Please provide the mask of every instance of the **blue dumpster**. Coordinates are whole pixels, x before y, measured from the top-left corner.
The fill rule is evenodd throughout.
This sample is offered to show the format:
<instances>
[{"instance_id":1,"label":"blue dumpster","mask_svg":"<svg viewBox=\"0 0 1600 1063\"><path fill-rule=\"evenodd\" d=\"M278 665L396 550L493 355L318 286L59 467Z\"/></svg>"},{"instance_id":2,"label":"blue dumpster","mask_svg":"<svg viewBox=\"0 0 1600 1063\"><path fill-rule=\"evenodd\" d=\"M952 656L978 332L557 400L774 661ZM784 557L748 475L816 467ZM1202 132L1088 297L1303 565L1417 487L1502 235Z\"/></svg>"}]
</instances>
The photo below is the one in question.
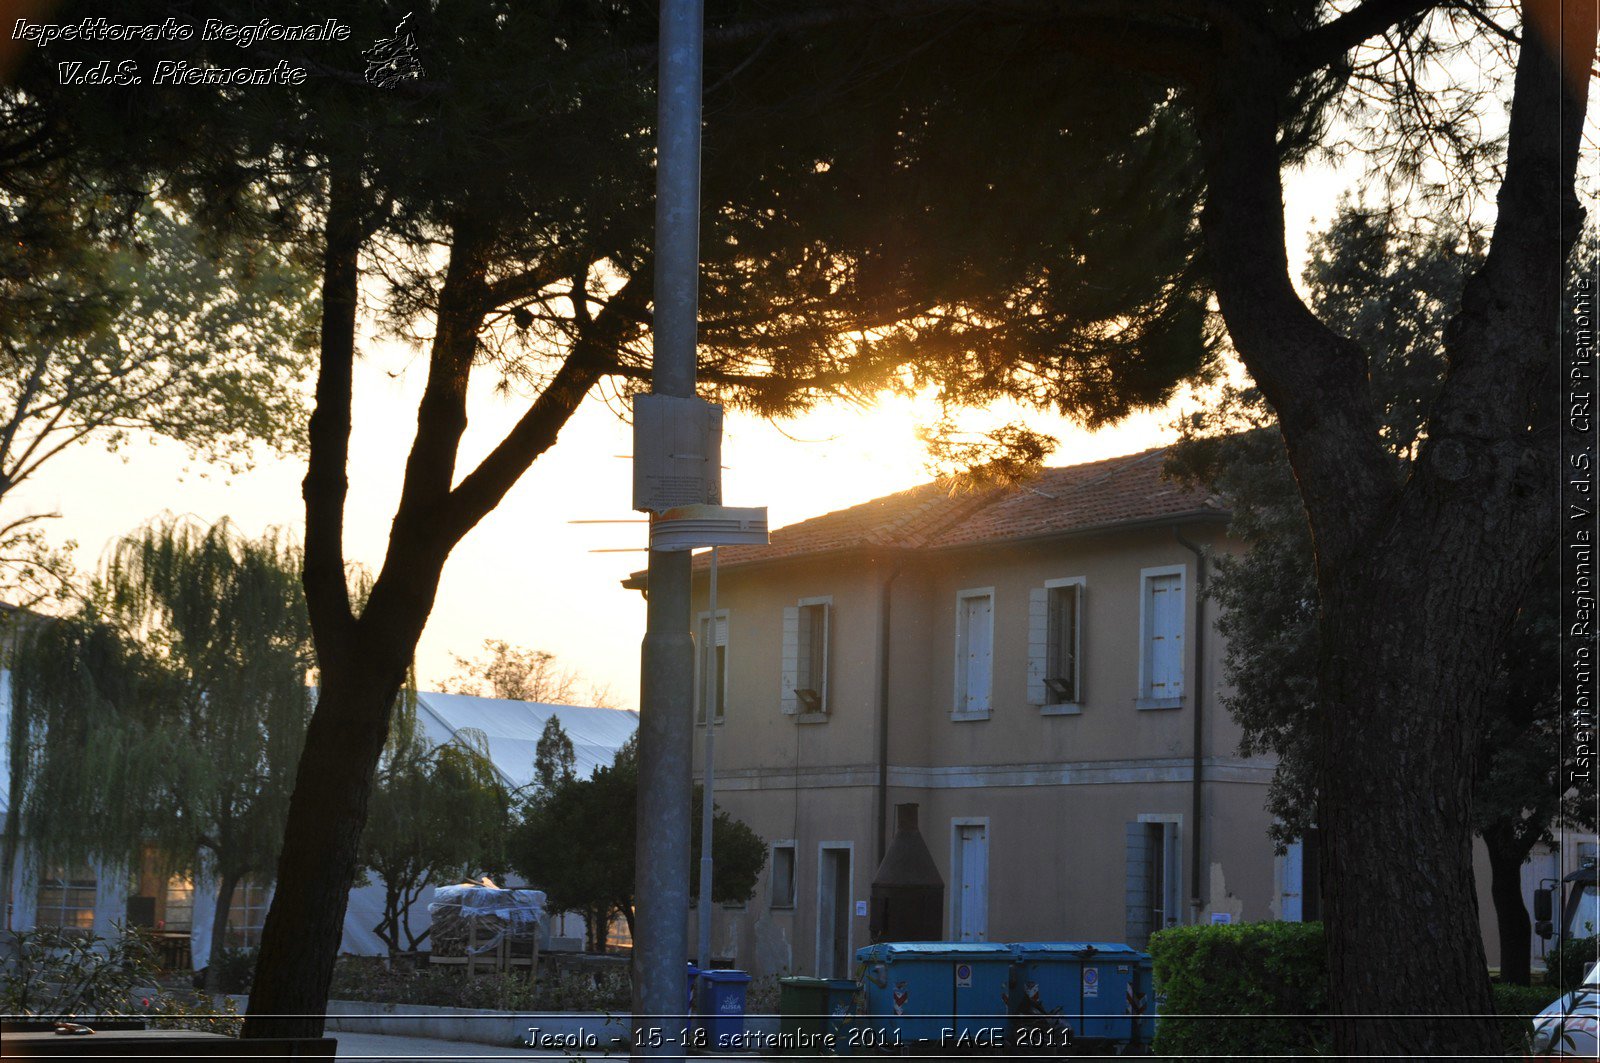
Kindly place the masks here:
<instances>
[{"instance_id":1,"label":"blue dumpster","mask_svg":"<svg viewBox=\"0 0 1600 1063\"><path fill-rule=\"evenodd\" d=\"M705 1048L716 1051L735 1051L748 1049L744 1037L746 988L751 979L747 973L735 970L712 969L700 971L701 988L698 1013L695 1018L695 1029L705 1032L697 1041Z\"/></svg>"},{"instance_id":2,"label":"blue dumpster","mask_svg":"<svg viewBox=\"0 0 1600 1063\"><path fill-rule=\"evenodd\" d=\"M1043 942L1013 944L1010 992L1013 1043L1020 1052L1061 1046L1061 1027L1070 1027L1070 1042L1081 1050L1099 1048L1122 1050L1147 1045L1151 1042L1153 1001L1149 957L1124 944L1099 942Z\"/></svg>"},{"instance_id":3,"label":"blue dumpster","mask_svg":"<svg viewBox=\"0 0 1600 1063\"><path fill-rule=\"evenodd\" d=\"M1007 945L973 942L880 943L857 951L857 959L861 966L866 1005L859 1046L866 1050L894 1051L927 1044L955 1052L1003 1050L1008 1030L1006 995L1011 952Z\"/></svg>"}]
</instances>

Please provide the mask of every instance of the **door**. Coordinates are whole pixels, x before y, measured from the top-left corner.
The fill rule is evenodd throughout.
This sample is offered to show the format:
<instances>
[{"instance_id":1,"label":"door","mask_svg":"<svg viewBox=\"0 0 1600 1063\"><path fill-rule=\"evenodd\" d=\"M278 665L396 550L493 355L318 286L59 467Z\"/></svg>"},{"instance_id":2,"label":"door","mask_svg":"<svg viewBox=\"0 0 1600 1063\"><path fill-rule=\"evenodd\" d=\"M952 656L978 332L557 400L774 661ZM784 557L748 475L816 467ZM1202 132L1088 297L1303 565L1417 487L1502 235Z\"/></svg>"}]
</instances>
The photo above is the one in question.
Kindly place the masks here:
<instances>
[{"instance_id":1,"label":"door","mask_svg":"<svg viewBox=\"0 0 1600 1063\"><path fill-rule=\"evenodd\" d=\"M1280 898L1280 917L1282 921L1300 922L1304 919L1303 898L1304 864L1303 859L1303 844L1298 840L1289 844L1282 859L1282 882Z\"/></svg>"},{"instance_id":2,"label":"door","mask_svg":"<svg viewBox=\"0 0 1600 1063\"><path fill-rule=\"evenodd\" d=\"M958 824L955 832L954 875L956 894L954 900L954 938L961 941L986 941L987 925L987 826L983 824Z\"/></svg>"},{"instance_id":3,"label":"door","mask_svg":"<svg viewBox=\"0 0 1600 1063\"><path fill-rule=\"evenodd\" d=\"M850 924L851 914L851 895L850 852L848 848L826 848L821 849L819 865L818 952L818 976L824 978L848 978L851 972Z\"/></svg>"}]
</instances>

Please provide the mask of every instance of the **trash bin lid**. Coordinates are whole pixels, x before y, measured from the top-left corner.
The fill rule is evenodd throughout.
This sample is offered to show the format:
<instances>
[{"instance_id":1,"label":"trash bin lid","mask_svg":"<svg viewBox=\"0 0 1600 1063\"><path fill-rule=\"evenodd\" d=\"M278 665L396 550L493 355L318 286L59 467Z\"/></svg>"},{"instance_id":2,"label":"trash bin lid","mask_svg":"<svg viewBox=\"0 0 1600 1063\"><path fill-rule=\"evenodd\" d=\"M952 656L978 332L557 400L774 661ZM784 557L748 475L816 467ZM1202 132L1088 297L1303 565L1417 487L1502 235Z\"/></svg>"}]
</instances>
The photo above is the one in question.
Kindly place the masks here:
<instances>
[{"instance_id":1,"label":"trash bin lid","mask_svg":"<svg viewBox=\"0 0 1600 1063\"><path fill-rule=\"evenodd\" d=\"M883 962L950 959L1007 960L1011 954L1011 946L999 943L977 942L905 942L901 943L880 943L857 950L856 959L863 962Z\"/></svg>"},{"instance_id":2,"label":"trash bin lid","mask_svg":"<svg viewBox=\"0 0 1600 1063\"><path fill-rule=\"evenodd\" d=\"M699 978L708 982L737 983L748 983L752 977L746 972L735 970L717 969L701 970Z\"/></svg>"},{"instance_id":3,"label":"trash bin lid","mask_svg":"<svg viewBox=\"0 0 1600 1063\"><path fill-rule=\"evenodd\" d=\"M1140 959L1143 955L1125 943L1101 942L1022 942L1011 945L1011 950L1018 959L1107 960L1130 961Z\"/></svg>"}]
</instances>

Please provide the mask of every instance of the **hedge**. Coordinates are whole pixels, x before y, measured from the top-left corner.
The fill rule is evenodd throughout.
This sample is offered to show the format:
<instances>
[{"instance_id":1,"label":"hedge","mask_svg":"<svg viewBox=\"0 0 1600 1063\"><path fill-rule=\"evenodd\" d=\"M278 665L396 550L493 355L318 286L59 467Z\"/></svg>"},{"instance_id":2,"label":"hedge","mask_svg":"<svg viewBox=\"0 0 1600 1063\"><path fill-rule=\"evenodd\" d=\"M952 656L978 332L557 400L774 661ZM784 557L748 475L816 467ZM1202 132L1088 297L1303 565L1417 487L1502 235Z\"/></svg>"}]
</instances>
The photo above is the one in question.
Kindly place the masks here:
<instances>
[{"instance_id":1,"label":"hedge","mask_svg":"<svg viewBox=\"0 0 1600 1063\"><path fill-rule=\"evenodd\" d=\"M1317 1054L1327 1043L1326 1025L1311 1017L1325 1012L1327 997L1324 939L1321 923L1267 922L1230 925L1179 926L1157 932L1150 939L1156 989L1162 996L1154 1048L1157 1055L1214 1057Z\"/></svg>"},{"instance_id":2,"label":"hedge","mask_svg":"<svg viewBox=\"0 0 1600 1063\"><path fill-rule=\"evenodd\" d=\"M1249 924L1175 927L1155 933L1150 942L1156 990L1162 996L1154 1046L1156 1055L1180 1057L1257 1057L1317 1055L1328 1051L1327 1023L1315 1017L1327 1011L1327 983L1324 933L1321 923L1266 922ZM1528 987L1496 983L1492 988L1505 1051L1521 1054L1535 1015L1563 994L1556 986Z\"/></svg>"},{"instance_id":3,"label":"hedge","mask_svg":"<svg viewBox=\"0 0 1600 1063\"><path fill-rule=\"evenodd\" d=\"M1501 1041L1507 1052L1524 1053L1532 1031L1532 1017L1564 995L1564 991L1554 985L1530 986L1497 983L1492 986L1495 1011L1500 1017Z\"/></svg>"}]
</instances>

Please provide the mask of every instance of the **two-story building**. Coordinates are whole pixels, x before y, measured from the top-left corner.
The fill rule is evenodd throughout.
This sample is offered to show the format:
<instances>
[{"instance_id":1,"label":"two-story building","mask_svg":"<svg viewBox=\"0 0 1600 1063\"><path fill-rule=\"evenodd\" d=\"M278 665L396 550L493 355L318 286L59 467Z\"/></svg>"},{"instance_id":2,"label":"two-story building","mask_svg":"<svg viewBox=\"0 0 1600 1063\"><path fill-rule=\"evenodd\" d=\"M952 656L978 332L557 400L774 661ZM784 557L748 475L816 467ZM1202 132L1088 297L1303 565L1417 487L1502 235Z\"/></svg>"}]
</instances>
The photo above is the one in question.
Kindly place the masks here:
<instances>
[{"instance_id":1,"label":"two-story building","mask_svg":"<svg viewBox=\"0 0 1600 1063\"><path fill-rule=\"evenodd\" d=\"M698 685L699 727L715 698L717 801L770 841L769 865L755 899L716 913L715 949L755 972L848 973L854 949L867 943L867 897L899 803L919 804L920 829L945 880L947 937L980 940L1060 939L1145 941L1153 929L1179 922L1275 918L1302 902L1299 852L1275 858L1263 802L1272 764L1237 756L1238 729L1218 703L1223 649L1214 627L1216 608L1201 592L1214 555L1231 548L1218 501L1163 480L1160 450L1042 472L1021 487L956 491L932 483L777 530L769 546L722 549L716 622L706 613L706 558L697 558L697 644L715 636L714 694Z\"/></svg>"},{"instance_id":2,"label":"two-story building","mask_svg":"<svg viewBox=\"0 0 1600 1063\"><path fill-rule=\"evenodd\" d=\"M1236 549L1222 502L1163 479L1164 450L1045 470L1020 486L962 491L931 483L776 530L769 546L721 549L717 616L707 614L708 557L696 557L696 639L701 651L714 638L711 690L705 685L706 653L697 653L697 727L715 701L717 802L768 840L770 860L749 903L715 910L714 952L755 973L849 974L854 949L868 943L871 885L894 827L894 806L915 802L922 835L944 882L944 935L947 939L1146 941L1152 930L1176 923L1316 918L1319 906L1315 852L1298 843L1275 855L1265 803L1272 762L1238 756L1240 732L1222 705L1224 646L1204 587L1218 557ZM1564 852L1539 847L1524 869L1524 895L1594 856L1595 834L1563 832ZM1484 945L1491 966L1500 955L1485 849L1475 845ZM701 731L695 745L695 777L703 777Z\"/></svg>"}]
</instances>

